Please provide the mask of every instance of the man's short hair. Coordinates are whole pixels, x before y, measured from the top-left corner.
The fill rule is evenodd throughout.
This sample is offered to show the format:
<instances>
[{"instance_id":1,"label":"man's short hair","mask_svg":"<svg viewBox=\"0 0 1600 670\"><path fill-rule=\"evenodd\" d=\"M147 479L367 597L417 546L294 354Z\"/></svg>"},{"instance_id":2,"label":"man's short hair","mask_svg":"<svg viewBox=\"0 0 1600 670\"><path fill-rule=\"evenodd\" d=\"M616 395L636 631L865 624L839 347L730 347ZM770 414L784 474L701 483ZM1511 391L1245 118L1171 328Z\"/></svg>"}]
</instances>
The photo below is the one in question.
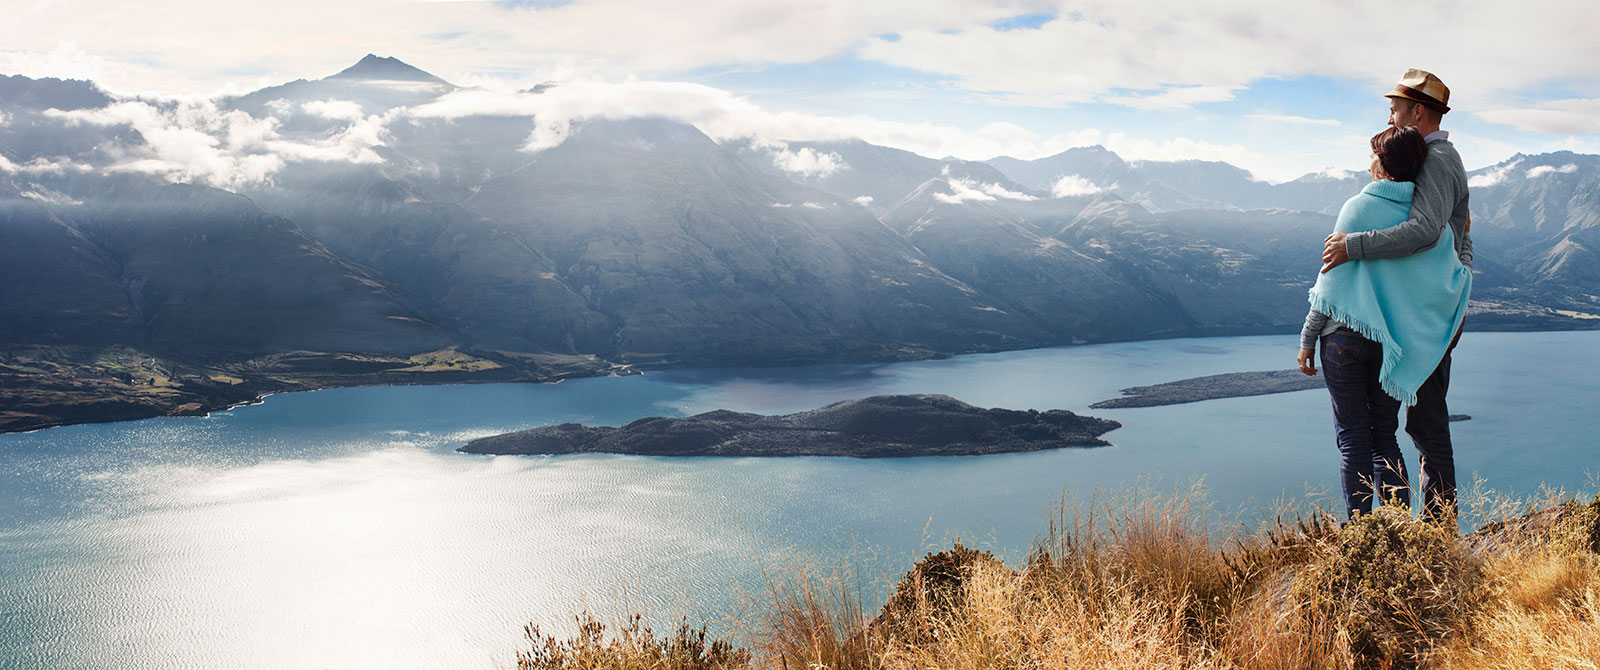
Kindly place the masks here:
<instances>
[{"instance_id":1,"label":"man's short hair","mask_svg":"<svg viewBox=\"0 0 1600 670\"><path fill-rule=\"evenodd\" d=\"M1445 112L1431 106L1416 101L1403 98L1395 98L1399 101L1412 107L1421 105L1424 109L1426 117L1431 124L1441 124ZM1406 111L1410 112L1409 106Z\"/></svg>"}]
</instances>

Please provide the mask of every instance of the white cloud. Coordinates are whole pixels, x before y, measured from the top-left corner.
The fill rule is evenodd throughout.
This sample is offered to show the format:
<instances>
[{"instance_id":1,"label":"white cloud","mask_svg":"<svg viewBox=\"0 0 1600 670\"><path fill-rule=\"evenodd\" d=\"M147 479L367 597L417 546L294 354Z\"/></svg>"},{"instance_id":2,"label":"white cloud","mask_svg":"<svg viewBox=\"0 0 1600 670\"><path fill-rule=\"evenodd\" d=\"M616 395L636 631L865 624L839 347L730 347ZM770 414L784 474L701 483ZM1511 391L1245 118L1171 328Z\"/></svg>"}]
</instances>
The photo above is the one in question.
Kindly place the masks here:
<instances>
[{"instance_id":1,"label":"white cloud","mask_svg":"<svg viewBox=\"0 0 1600 670\"><path fill-rule=\"evenodd\" d=\"M256 118L240 110L222 110L211 100L192 99L172 101L135 100L119 102L100 109L64 111L48 109L44 114L72 125L129 126L138 131L145 145L115 147L116 162L105 169L112 172L134 172L158 175L176 182L198 181L222 188L237 188L265 182L289 161L333 161L369 163L382 161L371 147L382 144L388 117L373 116L357 121L333 136L306 143L282 139L277 129L281 121L275 117Z\"/></svg>"},{"instance_id":2,"label":"white cloud","mask_svg":"<svg viewBox=\"0 0 1600 670\"><path fill-rule=\"evenodd\" d=\"M324 100L320 101L309 101L301 104L302 110L313 115L329 119L353 122L360 120L364 115L361 106L356 102L345 100Z\"/></svg>"},{"instance_id":3,"label":"white cloud","mask_svg":"<svg viewBox=\"0 0 1600 670\"><path fill-rule=\"evenodd\" d=\"M274 99L263 104L272 116L280 118L286 118L292 114L295 105L291 101L284 99Z\"/></svg>"},{"instance_id":4,"label":"white cloud","mask_svg":"<svg viewBox=\"0 0 1600 670\"><path fill-rule=\"evenodd\" d=\"M185 102L159 107L143 101L125 101L100 109L67 111L47 110L46 115L59 118L69 124L126 125L138 130L146 146L125 149L132 153L108 169L165 175L175 181L202 181L221 187L233 187L263 181L283 163L278 157L258 152L276 120L257 120L242 112L221 112L214 104Z\"/></svg>"},{"instance_id":5,"label":"white cloud","mask_svg":"<svg viewBox=\"0 0 1600 670\"><path fill-rule=\"evenodd\" d=\"M939 192L933 193L933 197L938 201L950 204L958 204L970 201L994 201L995 198L976 190L968 188L962 188L952 183L952 193L947 194Z\"/></svg>"},{"instance_id":6,"label":"white cloud","mask_svg":"<svg viewBox=\"0 0 1600 670\"><path fill-rule=\"evenodd\" d=\"M1051 197L1058 198L1088 195L1092 195L1106 190L1077 175L1062 175L1051 187Z\"/></svg>"},{"instance_id":7,"label":"white cloud","mask_svg":"<svg viewBox=\"0 0 1600 670\"><path fill-rule=\"evenodd\" d=\"M1305 125L1314 125L1336 127L1342 125L1339 121L1331 119L1321 119L1290 115L1272 114L1249 114L1246 118L1272 122Z\"/></svg>"},{"instance_id":8,"label":"white cloud","mask_svg":"<svg viewBox=\"0 0 1600 670\"><path fill-rule=\"evenodd\" d=\"M75 162L68 157L56 157L52 158L38 157L19 165L0 155L0 172L64 175L68 172L87 172L93 170L91 166Z\"/></svg>"},{"instance_id":9,"label":"white cloud","mask_svg":"<svg viewBox=\"0 0 1600 670\"><path fill-rule=\"evenodd\" d=\"M771 203L770 206L774 208L778 208L785 209L793 207L792 203Z\"/></svg>"},{"instance_id":10,"label":"white cloud","mask_svg":"<svg viewBox=\"0 0 1600 670\"><path fill-rule=\"evenodd\" d=\"M1503 182L1522 161L1520 158L1504 165L1490 169L1483 173L1470 178L1467 185L1471 188L1489 187Z\"/></svg>"},{"instance_id":11,"label":"white cloud","mask_svg":"<svg viewBox=\"0 0 1600 670\"><path fill-rule=\"evenodd\" d=\"M1039 199L1036 196L1009 190L996 183L987 183L982 183L978 186L983 192L996 197L1025 201L1031 201Z\"/></svg>"},{"instance_id":12,"label":"white cloud","mask_svg":"<svg viewBox=\"0 0 1600 670\"><path fill-rule=\"evenodd\" d=\"M1476 106L1499 95L1560 81L1593 81L1592 63L1600 60L1600 43L1591 36L1596 14L1588 2L1545 2L1510 6L1487 0L1466 0L1429 16L1429 34L1449 35L1451 39L1418 42L1409 23L1372 21L1392 8L1380 1L1289 3L1256 0L1210 3L1170 0L1135 2L1091 0L1060 7L1054 19L1030 30L1000 30L981 24L955 30L907 29L890 38L870 38L861 52L866 58L948 77L954 86L1024 105L1065 105L1095 101L1158 105L1211 101L1228 90L1268 79L1289 80L1305 77L1351 79L1373 86L1374 94L1393 85L1399 62L1423 63L1443 77L1460 100Z\"/></svg>"},{"instance_id":13,"label":"white cloud","mask_svg":"<svg viewBox=\"0 0 1600 670\"><path fill-rule=\"evenodd\" d=\"M431 3L378 0L253 2L218 0L197 13L189 2L158 0L134 5L110 0L28 0L8 5L0 32L0 72L93 79L115 92L253 90L263 85L334 73L369 49L396 56L462 85L519 88L548 80L669 76L729 67L756 73L773 64L828 62L848 67L855 58L885 64L887 89L906 82L936 104L938 95L1029 105L1060 106L1112 102L1162 110L1232 99L1246 86L1318 77L1386 90L1403 64L1419 63L1441 74L1454 90L1459 115L1485 110L1483 119L1549 134L1596 134L1592 64L1600 61L1593 3L1569 0L1508 5L1490 0L1464 0L1429 15L1429 32L1449 39L1419 41L1406 21L1374 21L1393 7L1377 0L1300 3L1241 0L1213 3L1180 0L1053 2L1041 0L881 0L704 0L690 5L639 0L582 0L551 6L498 2ZM979 158L1085 145L1057 135L1035 137L1018 127L972 130L918 123L909 115L900 122L830 116L829 124L855 126L866 140L928 154ZM1240 164L1262 178L1283 179L1342 161L1327 154L1295 160L1259 144L1278 160ZM991 27L997 20L1033 12L1053 14L1043 25L1002 30ZM542 122L528 146L535 149L559 142L567 125ZM1580 91L1568 106L1539 104L1547 89ZM1227 131L1183 130L1198 141L1228 146ZM900 77L893 66L930 74L927 78ZM802 139L819 133L771 132L772 136ZM285 34L295 36L293 49L283 48Z\"/></svg>"},{"instance_id":14,"label":"white cloud","mask_svg":"<svg viewBox=\"0 0 1600 670\"><path fill-rule=\"evenodd\" d=\"M1328 167L1323 170L1313 173L1313 176L1324 179L1339 180L1360 176L1362 173L1335 167Z\"/></svg>"},{"instance_id":15,"label":"white cloud","mask_svg":"<svg viewBox=\"0 0 1600 670\"><path fill-rule=\"evenodd\" d=\"M787 172L808 177L827 177L848 167L837 153L826 153L818 152L808 147L803 147L797 151L792 151L785 147L772 151L774 165Z\"/></svg>"},{"instance_id":16,"label":"white cloud","mask_svg":"<svg viewBox=\"0 0 1600 670\"><path fill-rule=\"evenodd\" d=\"M83 202L61 193L44 187L35 186L34 189L22 191L18 193L23 197L31 199L48 204L61 205L81 205Z\"/></svg>"},{"instance_id":17,"label":"white cloud","mask_svg":"<svg viewBox=\"0 0 1600 670\"><path fill-rule=\"evenodd\" d=\"M1281 152L1257 153L1237 144L1222 144L1180 137L1152 140L1121 132L1105 132L1091 127L1042 137L1009 123L990 123L975 132L948 125L883 120L865 116L836 116L789 111L771 111L726 91L695 83L629 80L618 82L591 79L563 83L537 94L461 90L408 112L419 118L456 118L479 115L534 117L534 129L525 148L533 151L559 145L570 131L570 124L594 118L613 119L658 116L694 125L716 141L749 140L757 147L783 147L789 141L858 139L931 157L953 156L973 161L1004 155L1026 160L1048 156L1076 147L1101 145L1128 160L1222 160L1252 172L1259 179L1285 180L1295 178L1326 164L1311 157L1303 164L1287 159Z\"/></svg>"},{"instance_id":18,"label":"white cloud","mask_svg":"<svg viewBox=\"0 0 1600 670\"><path fill-rule=\"evenodd\" d=\"M1537 178L1553 173L1568 174L1576 172L1577 168L1576 164L1568 164L1558 167L1546 165L1536 166L1529 169L1526 174L1527 179Z\"/></svg>"},{"instance_id":19,"label":"white cloud","mask_svg":"<svg viewBox=\"0 0 1600 670\"><path fill-rule=\"evenodd\" d=\"M804 202L802 206L807 208L814 209L823 210L827 208L819 202Z\"/></svg>"},{"instance_id":20,"label":"white cloud","mask_svg":"<svg viewBox=\"0 0 1600 670\"><path fill-rule=\"evenodd\" d=\"M935 192L933 196L939 201L951 204L956 204L972 201L993 201L999 198L1026 201L1038 200L1035 196L1009 190L997 183L981 182L963 177L951 177L949 166L945 166L941 173L952 191L948 194Z\"/></svg>"},{"instance_id":21,"label":"white cloud","mask_svg":"<svg viewBox=\"0 0 1600 670\"><path fill-rule=\"evenodd\" d=\"M864 195L852 199L851 202L852 202L858 205L865 206L870 205L874 199L872 196Z\"/></svg>"},{"instance_id":22,"label":"white cloud","mask_svg":"<svg viewBox=\"0 0 1600 670\"><path fill-rule=\"evenodd\" d=\"M617 76L681 71L713 65L760 63L806 63L847 53L868 36L910 29L943 30L990 23L1008 17L1050 8L1041 0L970 1L962 0L859 2L852 0L699 0L691 6L643 0L581 0L556 6L525 6L496 2L429 3L388 0L285 0L268 4L238 0L218 0L199 13L182 0L151 0L134 11L126 3L109 0L77 0L71 3L39 1L8 9L0 30L0 45L15 50L5 71L96 79L121 92L188 92L249 83L236 73L243 70L275 82L330 74L348 65L365 50L421 59L417 66L464 84L485 72L531 85L565 73ZM185 74L182 82L143 63L168 63ZM126 61L86 54L134 54ZM284 49L284 36L294 36L294 49Z\"/></svg>"},{"instance_id":23,"label":"white cloud","mask_svg":"<svg viewBox=\"0 0 1600 670\"><path fill-rule=\"evenodd\" d=\"M1600 98L1554 100L1532 108L1510 108L1494 109L1477 112L1478 117L1490 122L1507 125L1523 130L1555 135L1600 133Z\"/></svg>"},{"instance_id":24,"label":"white cloud","mask_svg":"<svg viewBox=\"0 0 1600 670\"><path fill-rule=\"evenodd\" d=\"M1200 103L1226 102L1234 99L1235 93L1242 86L1188 86L1165 88L1154 94L1134 96L1103 96L1100 101L1145 110L1184 109Z\"/></svg>"}]
</instances>

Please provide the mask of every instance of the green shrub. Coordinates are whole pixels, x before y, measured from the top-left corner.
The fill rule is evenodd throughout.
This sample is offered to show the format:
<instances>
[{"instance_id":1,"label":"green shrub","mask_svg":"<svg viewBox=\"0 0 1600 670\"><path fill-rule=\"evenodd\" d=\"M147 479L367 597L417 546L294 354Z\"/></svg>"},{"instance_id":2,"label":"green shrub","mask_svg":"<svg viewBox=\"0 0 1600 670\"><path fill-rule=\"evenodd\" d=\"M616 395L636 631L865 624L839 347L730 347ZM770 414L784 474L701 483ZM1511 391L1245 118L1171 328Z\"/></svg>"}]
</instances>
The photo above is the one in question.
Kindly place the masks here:
<instances>
[{"instance_id":1,"label":"green shrub","mask_svg":"<svg viewBox=\"0 0 1600 670\"><path fill-rule=\"evenodd\" d=\"M990 552L971 549L957 542L952 549L929 554L913 566L898 582L894 593L884 606L876 622L879 631L900 641L914 644L928 642L942 627L950 625L952 616L964 606L969 579L974 569L980 565L1004 568L1003 563Z\"/></svg>"},{"instance_id":2,"label":"green shrub","mask_svg":"<svg viewBox=\"0 0 1600 670\"><path fill-rule=\"evenodd\" d=\"M1351 651L1364 667L1411 668L1420 664L1435 644L1465 627L1478 599L1479 571L1450 529L1413 519L1405 508L1385 506L1348 524L1298 575L1292 591L1316 624L1333 626L1347 634Z\"/></svg>"}]
</instances>

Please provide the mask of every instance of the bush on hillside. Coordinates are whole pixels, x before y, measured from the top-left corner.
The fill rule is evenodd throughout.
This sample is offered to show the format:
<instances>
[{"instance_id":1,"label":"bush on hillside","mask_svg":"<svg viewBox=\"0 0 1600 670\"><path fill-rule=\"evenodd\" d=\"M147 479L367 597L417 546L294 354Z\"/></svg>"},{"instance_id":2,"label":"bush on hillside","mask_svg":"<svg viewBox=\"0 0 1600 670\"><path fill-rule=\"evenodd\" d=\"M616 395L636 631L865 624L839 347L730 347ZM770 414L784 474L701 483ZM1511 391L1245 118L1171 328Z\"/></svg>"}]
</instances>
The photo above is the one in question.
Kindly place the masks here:
<instances>
[{"instance_id":1,"label":"bush on hillside","mask_svg":"<svg viewBox=\"0 0 1600 670\"><path fill-rule=\"evenodd\" d=\"M1479 569L1450 529L1414 519L1404 507L1384 506L1349 523L1297 576L1292 590L1316 625L1331 626L1348 636L1351 652L1361 666L1399 668L1417 667L1436 644L1450 634L1464 629L1479 599Z\"/></svg>"},{"instance_id":2,"label":"bush on hillside","mask_svg":"<svg viewBox=\"0 0 1600 670\"><path fill-rule=\"evenodd\" d=\"M614 635L606 636L607 626L585 613L575 617L579 632L571 638L561 639L543 633L537 625L525 626L525 636L531 644L530 650L516 652L518 670L731 670L750 667L750 653L718 638L708 641L706 628L693 629L685 622L680 622L672 636L657 636L636 614L617 627Z\"/></svg>"},{"instance_id":3,"label":"bush on hillside","mask_svg":"<svg viewBox=\"0 0 1600 670\"><path fill-rule=\"evenodd\" d=\"M964 607L970 578L979 566L1005 569L1004 564L990 552L971 549L957 542L952 549L929 554L917 563L900 579L893 594L884 606L875 624L881 633L902 642L914 644L928 642L943 627L948 626L952 617Z\"/></svg>"}]
</instances>

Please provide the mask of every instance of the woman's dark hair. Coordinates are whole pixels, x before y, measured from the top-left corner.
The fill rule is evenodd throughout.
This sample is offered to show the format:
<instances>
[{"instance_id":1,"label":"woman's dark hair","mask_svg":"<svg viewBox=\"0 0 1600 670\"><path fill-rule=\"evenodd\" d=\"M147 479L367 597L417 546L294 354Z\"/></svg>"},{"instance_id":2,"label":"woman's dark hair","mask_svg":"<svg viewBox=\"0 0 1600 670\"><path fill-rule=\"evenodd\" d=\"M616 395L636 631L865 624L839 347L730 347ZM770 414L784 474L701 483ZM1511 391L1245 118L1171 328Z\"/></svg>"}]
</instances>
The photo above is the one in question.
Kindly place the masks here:
<instances>
[{"instance_id":1,"label":"woman's dark hair","mask_svg":"<svg viewBox=\"0 0 1600 670\"><path fill-rule=\"evenodd\" d=\"M1414 127L1391 127L1371 137L1371 147L1385 173L1394 181L1405 182L1414 181L1421 168L1427 152L1426 144L1420 132Z\"/></svg>"}]
</instances>

